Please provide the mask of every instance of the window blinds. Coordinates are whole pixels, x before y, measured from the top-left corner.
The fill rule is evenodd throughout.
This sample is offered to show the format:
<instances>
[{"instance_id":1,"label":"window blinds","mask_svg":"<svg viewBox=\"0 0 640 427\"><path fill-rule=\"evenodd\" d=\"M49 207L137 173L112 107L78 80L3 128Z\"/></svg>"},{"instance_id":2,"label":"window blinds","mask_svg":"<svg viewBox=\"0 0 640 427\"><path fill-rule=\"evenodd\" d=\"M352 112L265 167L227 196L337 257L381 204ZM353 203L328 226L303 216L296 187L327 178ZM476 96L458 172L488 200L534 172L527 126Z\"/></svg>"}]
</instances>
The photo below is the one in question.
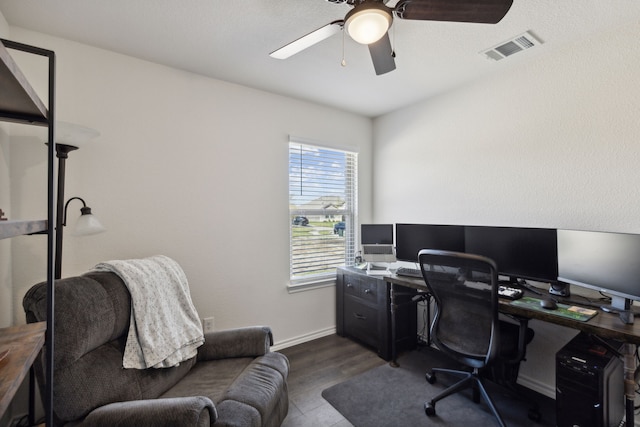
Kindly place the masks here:
<instances>
[{"instance_id":1,"label":"window blinds","mask_svg":"<svg viewBox=\"0 0 640 427\"><path fill-rule=\"evenodd\" d=\"M290 224L290 274L292 282L317 280L319 275L333 275L337 266L351 263L355 254L355 244L354 227L357 202L357 157L356 153L291 141L289 145L289 198Z\"/></svg>"}]
</instances>

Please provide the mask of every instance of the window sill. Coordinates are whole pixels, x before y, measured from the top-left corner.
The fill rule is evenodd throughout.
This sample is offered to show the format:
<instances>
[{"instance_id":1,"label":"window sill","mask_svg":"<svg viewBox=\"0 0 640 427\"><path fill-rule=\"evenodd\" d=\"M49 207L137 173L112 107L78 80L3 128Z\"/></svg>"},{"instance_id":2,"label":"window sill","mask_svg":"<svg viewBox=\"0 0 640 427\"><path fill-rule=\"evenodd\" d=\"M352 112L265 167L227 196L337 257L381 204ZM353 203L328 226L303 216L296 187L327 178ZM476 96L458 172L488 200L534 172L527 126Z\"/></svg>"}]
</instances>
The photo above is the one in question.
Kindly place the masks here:
<instances>
[{"instance_id":1,"label":"window sill","mask_svg":"<svg viewBox=\"0 0 640 427\"><path fill-rule=\"evenodd\" d=\"M335 286L336 284L336 280L335 276L320 279L313 281L298 283L291 283L287 286L287 290L289 294L294 293L323 288Z\"/></svg>"}]
</instances>

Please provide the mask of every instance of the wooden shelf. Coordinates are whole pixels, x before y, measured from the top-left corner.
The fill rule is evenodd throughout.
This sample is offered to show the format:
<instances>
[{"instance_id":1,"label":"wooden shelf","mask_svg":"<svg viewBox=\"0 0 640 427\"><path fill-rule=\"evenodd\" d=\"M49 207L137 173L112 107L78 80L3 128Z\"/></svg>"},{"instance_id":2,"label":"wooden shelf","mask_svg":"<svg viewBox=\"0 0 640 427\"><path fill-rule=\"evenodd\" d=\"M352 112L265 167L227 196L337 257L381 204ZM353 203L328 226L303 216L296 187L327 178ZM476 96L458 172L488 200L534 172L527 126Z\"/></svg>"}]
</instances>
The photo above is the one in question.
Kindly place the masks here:
<instances>
[{"instance_id":1,"label":"wooden shelf","mask_svg":"<svg viewBox=\"0 0 640 427\"><path fill-rule=\"evenodd\" d=\"M46 322L38 322L29 324L0 329L0 356L7 350L9 351L5 358L0 361L0 417L2 417L24 379L45 341Z\"/></svg>"},{"instance_id":2,"label":"wooden shelf","mask_svg":"<svg viewBox=\"0 0 640 427\"><path fill-rule=\"evenodd\" d=\"M0 38L0 120L47 127L50 144L47 150L47 219L31 221L20 220L0 221L0 239L10 238L15 236L46 232L47 236L47 292L46 303L49 308L47 315L47 326L34 324L8 328L0 331L0 355L10 346L11 350L0 363L0 418L3 415L45 341L47 342L44 369L44 389L41 397L44 405L46 425L51 427L54 423L53 392L54 388L53 361L54 323L54 293L55 231L53 225L55 219L54 170L55 151L53 142L54 138L55 96L55 51ZM7 48L29 54L46 57L48 62L48 110L8 52ZM30 389L30 407L33 400L32 388Z\"/></svg>"},{"instance_id":3,"label":"wooden shelf","mask_svg":"<svg viewBox=\"0 0 640 427\"><path fill-rule=\"evenodd\" d=\"M42 232L46 232L48 228L48 224L47 220L11 220L7 221L0 221L0 240L2 239L14 237L22 235L32 234Z\"/></svg>"},{"instance_id":4,"label":"wooden shelf","mask_svg":"<svg viewBox=\"0 0 640 427\"><path fill-rule=\"evenodd\" d=\"M0 98L0 119L7 121L40 125L45 126L48 124L48 111L36 93L18 67L3 44L0 42L0 93L3 95Z\"/></svg>"}]
</instances>

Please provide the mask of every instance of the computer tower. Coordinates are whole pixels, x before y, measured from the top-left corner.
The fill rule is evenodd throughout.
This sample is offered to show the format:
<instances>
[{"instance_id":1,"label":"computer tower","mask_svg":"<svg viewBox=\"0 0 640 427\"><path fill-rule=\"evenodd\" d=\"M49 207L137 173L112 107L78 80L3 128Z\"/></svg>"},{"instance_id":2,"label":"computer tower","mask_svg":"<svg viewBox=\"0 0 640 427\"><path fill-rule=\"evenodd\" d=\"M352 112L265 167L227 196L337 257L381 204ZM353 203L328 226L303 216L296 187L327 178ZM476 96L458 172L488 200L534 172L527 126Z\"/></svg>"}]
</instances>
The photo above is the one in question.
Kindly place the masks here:
<instances>
[{"instance_id":1,"label":"computer tower","mask_svg":"<svg viewBox=\"0 0 640 427\"><path fill-rule=\"evenodd\" d=\"M596 339L584 333L580 333L560 350L556 355L556 415L557 427L614 427L619 425L625 414L624 405L623 364L621 360ZM607 343L617 350L621 348L621 343L608 340Z\"/></svg>"}]
</instances>

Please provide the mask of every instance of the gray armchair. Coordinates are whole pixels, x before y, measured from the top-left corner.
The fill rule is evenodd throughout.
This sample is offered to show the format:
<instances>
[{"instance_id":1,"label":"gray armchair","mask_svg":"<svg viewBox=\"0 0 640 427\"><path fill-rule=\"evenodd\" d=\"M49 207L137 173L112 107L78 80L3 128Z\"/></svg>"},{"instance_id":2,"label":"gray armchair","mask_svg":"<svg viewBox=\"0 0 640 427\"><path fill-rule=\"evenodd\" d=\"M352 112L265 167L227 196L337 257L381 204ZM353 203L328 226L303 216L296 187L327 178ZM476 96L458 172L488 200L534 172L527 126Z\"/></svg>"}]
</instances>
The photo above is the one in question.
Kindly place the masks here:
<instances>
[{"instance_id":1,"label":"gray armchair","mask_svg":"<svg viewBox=\"0 0 640 427\"><path fill-rule=\"evenodd\" d=\"M122 358L129 325L131 301L127 287L116 274L109 272L90 272L85 275L57 280L55 286L54 416L57 425L80 426L217 426L267 427L280 426L288 411L287 378L290 364L284 355L270 351L272 337L269 327L250 327L205 334L205 344L198 349L198 355L176 367L160 369L123 369ZM23 304L28 323L46 320L46 282L31 287L24 298ZM44 351L34 365L39 384L43 385Z\"/></svg>"}]
</instances>

